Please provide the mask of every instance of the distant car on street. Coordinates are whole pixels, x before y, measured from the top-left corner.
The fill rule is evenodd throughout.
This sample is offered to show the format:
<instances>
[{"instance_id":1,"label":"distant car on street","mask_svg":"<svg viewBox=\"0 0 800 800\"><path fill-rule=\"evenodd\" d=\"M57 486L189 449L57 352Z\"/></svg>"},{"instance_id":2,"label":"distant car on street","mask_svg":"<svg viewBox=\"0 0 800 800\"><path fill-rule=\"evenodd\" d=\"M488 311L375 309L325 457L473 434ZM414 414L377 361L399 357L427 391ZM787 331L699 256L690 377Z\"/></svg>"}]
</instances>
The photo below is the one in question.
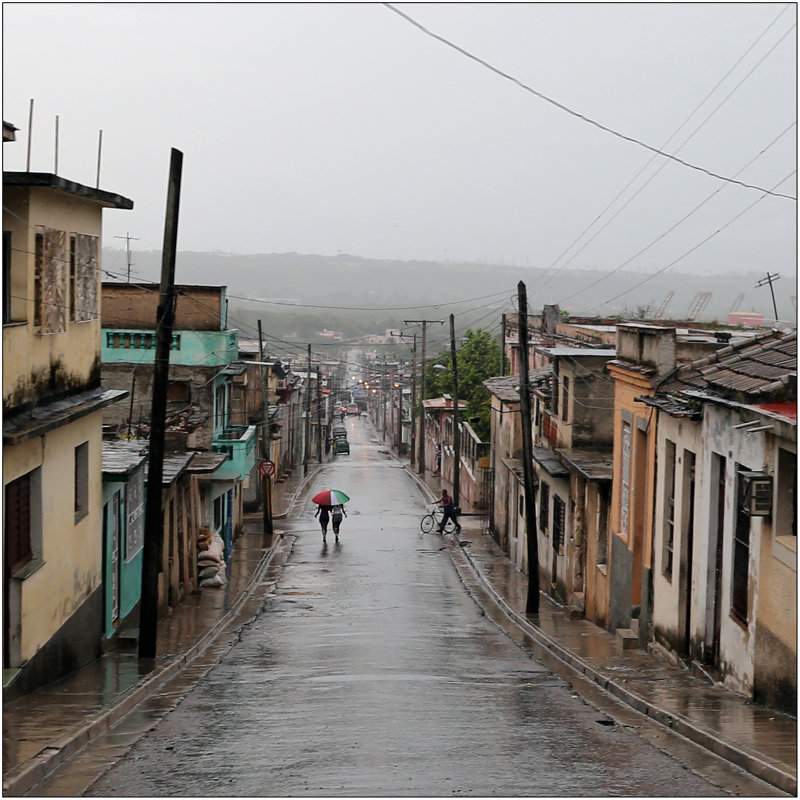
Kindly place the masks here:
<instances>
[{"instance_id":1,"label":"distant car on street","mask_svg":"<svg viewBox=\"0 0 800 800\"><path fill-rule=\"evenodd\" d=\"M352 403L347 406L347 415L360 415L360 410L357 404Z\"/></svg>"}]
</instances>

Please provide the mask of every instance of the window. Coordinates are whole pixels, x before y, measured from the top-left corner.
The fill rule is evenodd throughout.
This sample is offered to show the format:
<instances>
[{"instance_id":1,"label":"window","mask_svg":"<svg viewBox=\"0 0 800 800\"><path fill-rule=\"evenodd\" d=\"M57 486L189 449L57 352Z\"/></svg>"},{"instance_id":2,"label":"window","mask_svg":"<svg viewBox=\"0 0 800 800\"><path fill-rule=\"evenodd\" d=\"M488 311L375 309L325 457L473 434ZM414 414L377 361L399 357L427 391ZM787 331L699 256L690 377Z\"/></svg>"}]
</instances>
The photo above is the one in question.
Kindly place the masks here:
<instances>
[{"instance_id":1,"label":"window","mask_svg":"<svg viewBox=\"0 0 800 800\"><path fill-rule=\"evenodd\" d=\"M125 500L126 517L125 536L125 560L129 561L143 548L144 534L144 472L141 468L131 478L127 485Z\"/></svg>"},{"instance_id":2,"label":"window","mask_svg":"<svg viewBox=\"0 0 800 800\"><path fill-rule=\"evenodd\" d=\"M596 560L597 564L603 565L607 564L608 513L609 509L609 486L606 484L601 484L598 489L597 504L597 555Z\"/></svg>"},{"instance_id":3,"label":"window","mask_svg":"<svg viewBox=\"0 0 800 800\"><path fill-rule=\"evenodd\" d=\"M541 480L540 485L540 494L539 501L540 505L539 510L539 527L547 536L549 523L549 484Z\"/></svg>"},{"instance_id":4,"label":"window","mask_svg":"<svg viewBox=\"0 0 800 800\"><path fill-rule=\"evenodd\" d=\"M737 484L736 488L737 496L733 550L732 589L731 608L732 615L743 623L747 625L748 605L749 562L750 534L750 516L747 510L747 482L741 474L744 469L741 464L737 464Z\"/></svg>"},{"instance_id":5,"label":"window","mask_svg":"<svg viewBox=\"0 0 800 800\"><path fill-rule=\"evenodd\" d=\"M623 421L622 436L622 474L621 489L620 512L620 533L627 540L629 533L630 503L631 466L632 450L632 439L631 424L627 421Z\"/></svg>"},{"instance_id":6,"label":"window","mask_svg":"<svg viewBox=\"0 0 800 800\"><path fill-rule=\"evenodd\" d=\"M89 459L89 442L84 442L76 447L74 453L74 504L75 524L88 514Z\"/></svg>"},{"instance_id":7,"label":"window","mask_svg":"<svg viewBox=\"0 0 800 800\"><path fill-rule=\"evenodd\" d=\"M568 411L569 381L569 377L565 376L563 380L563 393L562 402L561 417L562 421L568 421Z\"/></svg>"},{"instance_id":8,"label":"window","mask_svg":"<svg viewBox=\"0 0 800 800\"><path fill-rule=\"evenodd\" d=\"M69 317L70 321L75 321L76 317L76 298L77 294L76 281L76 256L75 249L76 247L75 236L71 235L69 242L69 279L70 287L69 310Z\"/></svg>"},{"instance_id":9,"label":"window","mask_svg":"<svg viewBox=\"0 0 800 800\"><path fill-rule=\"evenodd\" d=\"M70 266L73 295L72 296L72 307L73 317L76 322L83 322L98 319L98 276L99 272L98 255L98 237L90 234L74 234L71 238Z\"/></svg>"},{"instance_id":10,"label":"window","mask_svg":"<svg viewBox=\"0 0 800 800\"><path fill-rule=\"evenodd\" d=\"M31 474L28 473L6 485L5 489L4 518L4 542L6 570L10 574L16 572L30 562L33 557L31 537Z\"/></svg>"},{"instance_id":11,"label":"window","mask_svg":"<svg viewBox=\"0 0 800 800\"><path fill-rule=\"evenodd\" d=\"M523 516L525 512L524 509L524 495L520 494L518 497L518 515Z\"/></svg>"},{"instance_id":12,"label":"window","mask_svg":"<svg viewBox=\"0 0 800 800\"><path fill-rule=\"evenodd\" d=\"M34 324L40 327L42 319L41 313L42 299L42 282L44 255L44 235L38 232L35 237L34 279Z\"/></svg>"},{"instance_id":13,"label":"window","mask_svg":"<svg viewBox=\"0 0 800 800\"><path fill-rule=\"evenodd\" d=\"M562 546L564 541L565 523L565 503L558 495L554 495L553 500L553 521L552 525L553 539L553 548L557 553Z\"/></svg>"},{"instance_id":14,"label":"window","mask_svg":"<svg viewBox=\"0 0 800 800\"><path fill-rule=\"evenodd\" d=\"M665 476L664 495L664 506L663 510L664 518L663 541L663 573L667 580L672 581L674 538L675 514L675 487L676 453L675 443L666 439L665 450L665 459L664 472Z\"/></svg>"},{"instance_id":15,"label":"window","mask_svg":"<svg viewBox=\"0 0 800 800\"><path fill-rule=\"evenodd\" d=\"M43 227L43 232L36 235L35 266L35 322L41 326L41 334L60 333L66 331L67 307L67 267L69 260L67 236L66 232Z\"/></svg>"},{"instance_id":16,"label":"window","mask_svg":"<svg viewBox=\"0 0 800 800\"><path fill-rule=\"evenodd\" d=\"M2 276L3 296L3 323L6 324L12 321L11 301L12 290L11 285L11 231L3 231L3 249L2 258L3 272Z\"/></svg>"},{"instance_id":17,"label":"window","mask_svg":"<svg viewBox=\"0 0 800 800\"><path fill-rule=\"evenodd\" d=\"M218 385L215 392L214 425L214 430L223 430L227 425L227 384L223 383Z\"/></svg>"}]
</instances>

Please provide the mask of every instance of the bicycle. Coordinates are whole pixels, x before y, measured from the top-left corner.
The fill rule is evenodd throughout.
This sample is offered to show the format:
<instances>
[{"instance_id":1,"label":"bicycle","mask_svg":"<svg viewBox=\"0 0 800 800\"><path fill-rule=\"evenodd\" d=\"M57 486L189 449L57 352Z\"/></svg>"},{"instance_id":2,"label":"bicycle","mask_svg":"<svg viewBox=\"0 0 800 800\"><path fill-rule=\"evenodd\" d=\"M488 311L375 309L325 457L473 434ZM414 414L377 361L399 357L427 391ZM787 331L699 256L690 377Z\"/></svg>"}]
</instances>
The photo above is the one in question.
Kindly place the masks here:
<instances>
[{"instance_id":1,"label":"bicycle","mask_svg":"<svg viewBox=\"0 0 800 800\"><path fill-rule=\"evenodd\" d=\"M438 528L441 527L441 522L444 515L442 510L434 507L430 512L423 516L420 522L420 528L423 533L430 533L436 526L438 534ZM444 529L447 533L451 533L457 528L452 519L448 519Z\"/></svg>"}]
</instances>

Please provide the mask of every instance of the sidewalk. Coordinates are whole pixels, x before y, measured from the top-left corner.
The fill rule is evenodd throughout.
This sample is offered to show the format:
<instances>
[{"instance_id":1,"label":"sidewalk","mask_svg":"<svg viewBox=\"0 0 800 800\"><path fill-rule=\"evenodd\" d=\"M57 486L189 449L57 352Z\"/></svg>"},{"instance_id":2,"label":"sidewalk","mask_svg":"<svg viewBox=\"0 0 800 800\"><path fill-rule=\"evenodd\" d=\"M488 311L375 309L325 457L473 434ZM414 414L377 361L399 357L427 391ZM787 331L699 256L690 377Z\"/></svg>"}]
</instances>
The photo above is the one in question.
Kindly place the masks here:
<instances>
[{"instance_id":1,"label":"sidewalk","mask_svg":"<svg viewBox=\"0 0 800 800\"><path fill-rule=\"evenodd\" d=\"M308 479L304 479L301 470L275 486L273 497L273 519L277 521L271 541L263 535L262 513L248 515L228 561L228 582L221 589L207 589L189 596L158 624L157 659L140 661L133 650L119 649L108 653L58 681L8 703L3 707L3 796L21 796L35 786L54 769L103 732L202 653L235 614L272 561L287 546L279 532L281 519L291 512L294 501L319 468L310 464Z\"/></svg>"},{"instance_id":2,"label":"sidewalk","mask_svg":"<svg viewBox=\"0 0 800 800\"><path fill-rule=\"evenodd\" d=\"M754 704L717 685L691 675L687 669L667 663L641 650L623 649L615 636L584 619L568 619L564 608L542 594L537 615L526 614L527 577L517 569L485 529L485 518L461 502L465 515L460 518L462 529L458 536L459 548L449 536L446 540L455 559L462 553L474 575L512 621L542 646L618 699L651 718L791 795L797 796L797 720ZM428 478L423 484L432 497L439 495L439 480Z\"/></svg>"}]
</instances>

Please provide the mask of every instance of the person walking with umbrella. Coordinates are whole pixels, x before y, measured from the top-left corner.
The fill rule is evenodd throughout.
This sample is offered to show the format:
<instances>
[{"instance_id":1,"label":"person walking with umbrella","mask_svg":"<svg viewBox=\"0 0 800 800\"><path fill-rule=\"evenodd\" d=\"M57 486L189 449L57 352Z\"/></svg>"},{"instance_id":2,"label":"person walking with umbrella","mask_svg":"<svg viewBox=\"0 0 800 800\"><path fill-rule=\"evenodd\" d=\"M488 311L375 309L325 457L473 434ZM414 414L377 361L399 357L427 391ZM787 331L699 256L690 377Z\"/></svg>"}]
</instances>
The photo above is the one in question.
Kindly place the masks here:
<instances>
[{"instance_id":1,"label":"person walking with umbrella","mask_svg":"<svg viewBox=\"0 0 800 800\"><path fill-rule=\"evenodd\" d=\"M339 532L340 526L343 516L347 516L343 504L332 507L332 517L331 515L333 529L337 543L339 540Z\"/></svg>"},{"instance_id":2,"label":"person walking with umbrella","mask_svg":"<svg viewBox=\"0 0 800 800\"><path fill-rule=\"evenodd\" d=\"M343 515L346 516L346 512L344 512L344 503L348 502L350 499L347 495L339 490L325 490L318 493L312 498L312 502L320 506L314 517L319 515L323 533L323 541L325 541L328 521L331 510L333 517L333 527L337 543L338 541L339 528Z\"/></svg>"},{"instance_id":3,"label":"person walking with umbrella","mask_svg":"<svg viewBox=\"0 0 800 800\"><path fill-rule=\"evenodd\" d=\"M329 519L330 506L320 504L314 516L319 516L319 520L322 532L323 543L326 541L326 536Z\"/></svg>"}]
</instances>

